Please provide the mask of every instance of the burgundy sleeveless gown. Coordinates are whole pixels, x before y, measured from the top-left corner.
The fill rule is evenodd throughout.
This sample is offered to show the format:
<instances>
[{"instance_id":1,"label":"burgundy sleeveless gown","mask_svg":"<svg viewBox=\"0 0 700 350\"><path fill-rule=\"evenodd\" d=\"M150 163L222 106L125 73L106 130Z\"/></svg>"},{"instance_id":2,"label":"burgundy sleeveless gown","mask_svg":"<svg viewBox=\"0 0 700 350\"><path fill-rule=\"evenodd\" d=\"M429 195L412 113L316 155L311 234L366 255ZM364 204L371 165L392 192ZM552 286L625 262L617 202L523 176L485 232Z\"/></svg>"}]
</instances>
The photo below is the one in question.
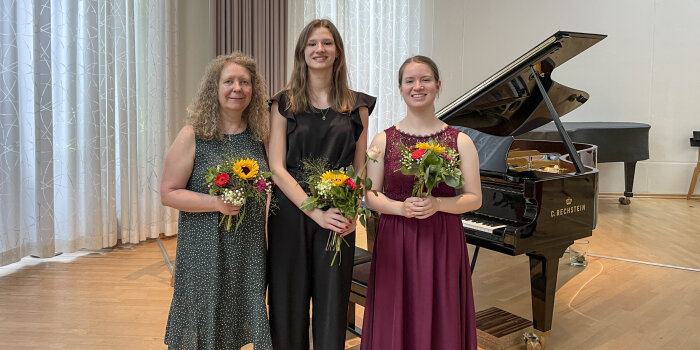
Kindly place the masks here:
<instances>
[{"instance_id":1,"label":"burgundy sleeveless gown","mask_svg":"<svg viewBox=\"0 0 700 350\"><path fill-rule=\"evenodd\" d=\"M467 249L463 229L459 215L437 212L425 220L385 214L381 214L374 248L364 316L361 350L427 350L476 349L475 315ZM402 201L411 196L414 178L395 171L399 166L401 144L409 146L432 138L444 145L456 149L458 130L450 127L434 135L416 136L403 133L392 127L386 130L386 143L384 181L384 194L393 200ZM443 183L432 191L432 195L438 197L450 197L455 195L455 190Z\"/></svg>"}]
</instances>

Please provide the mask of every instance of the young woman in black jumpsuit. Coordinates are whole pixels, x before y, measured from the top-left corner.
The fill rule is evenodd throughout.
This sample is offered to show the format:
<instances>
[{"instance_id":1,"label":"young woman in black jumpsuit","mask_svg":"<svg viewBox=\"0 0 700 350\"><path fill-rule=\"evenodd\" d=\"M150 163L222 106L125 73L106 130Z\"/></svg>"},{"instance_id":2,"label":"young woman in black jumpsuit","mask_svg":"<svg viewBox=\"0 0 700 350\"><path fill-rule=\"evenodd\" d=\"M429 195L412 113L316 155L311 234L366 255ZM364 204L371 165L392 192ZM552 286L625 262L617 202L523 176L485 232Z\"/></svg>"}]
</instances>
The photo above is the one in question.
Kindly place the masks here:
<instances>
[{"instance_id":1,"label":"young woman in black jumpsuit","mask_svg":"<svg viewBox=\"0 0 700 350\"><path fill-rule=\"evenodd\" d=\"M325 158L333 168L346 167L352 164L359 170L365 161L367 119L374 106L376 98L348 89L343 43L334 25L329 20L314 20L303 29L296 44L293 73L287 88L271 99L270 164L276 186L273 195L279 207L268 219L268 297L273 345L276 350L309 348L309 316L310 300L313 305L312 333L314 349L335 350L344 349L346 320L355 242L355 220L346 220L336 208L302 211L298 207L307 196L308 189L302 182L301 160L315 158ZM331 230L341 233L349 244L342 246L340 265L330 266L333 254L324 250Z\"/></svg>"}]
</instances>

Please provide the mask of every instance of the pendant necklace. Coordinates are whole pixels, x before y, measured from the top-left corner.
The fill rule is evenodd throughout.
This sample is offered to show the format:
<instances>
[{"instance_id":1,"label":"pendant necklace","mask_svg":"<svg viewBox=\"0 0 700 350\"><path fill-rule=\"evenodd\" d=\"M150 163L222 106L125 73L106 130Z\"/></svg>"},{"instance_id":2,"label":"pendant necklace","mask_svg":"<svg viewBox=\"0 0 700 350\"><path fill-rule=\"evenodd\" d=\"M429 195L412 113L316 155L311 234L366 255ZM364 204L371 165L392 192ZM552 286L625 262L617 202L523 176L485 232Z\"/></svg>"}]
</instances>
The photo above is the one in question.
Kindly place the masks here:
<instances>
[{"instance_id":1,"label":"pendant necklace","mask_svg":"<svg viewBox=\"0 0 700 350\"><path fill-rule=\"evenodd\" d=\"M330 107L329 107L324 110L320 110L322 116L322 120L326 121L326 116L330 109Z\"/></svg>"}]
</instances>

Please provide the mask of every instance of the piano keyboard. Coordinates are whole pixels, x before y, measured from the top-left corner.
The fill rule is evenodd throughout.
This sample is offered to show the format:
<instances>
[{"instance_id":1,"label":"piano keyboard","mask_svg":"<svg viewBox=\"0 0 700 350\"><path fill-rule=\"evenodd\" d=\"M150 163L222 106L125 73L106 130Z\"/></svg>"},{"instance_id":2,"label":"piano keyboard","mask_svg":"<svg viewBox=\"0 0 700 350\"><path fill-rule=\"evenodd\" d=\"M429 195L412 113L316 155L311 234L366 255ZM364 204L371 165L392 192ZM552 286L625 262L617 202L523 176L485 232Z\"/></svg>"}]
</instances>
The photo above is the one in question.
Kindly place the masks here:
<instances>
[{"instance_id":1,"label":"piano keyboard","mask_svg":"<svg viewBox=\"0 0 700 350\"><path fill-rule=\"evenodd\" d=\"M505 236L504 231L508 225L496 220L481 217L471 216L462 216L462 222L465 233L467 236L471 235L500 245L504 243ZM512 237L508 237L509 243L512 243Z\"/></svg>"},{"instance_id":2,"label":"piano keyboard","mask_svg":"<svg viewBox=\"0 0 700 350\"><path fill-rule=\"evenodd\" d=\"M473 218L468 219L464 218L462 220L463 227L473 230L492 233L497 229L506 227L507 225L492 221L483 219Z\"/></svg>"}]
</instances>

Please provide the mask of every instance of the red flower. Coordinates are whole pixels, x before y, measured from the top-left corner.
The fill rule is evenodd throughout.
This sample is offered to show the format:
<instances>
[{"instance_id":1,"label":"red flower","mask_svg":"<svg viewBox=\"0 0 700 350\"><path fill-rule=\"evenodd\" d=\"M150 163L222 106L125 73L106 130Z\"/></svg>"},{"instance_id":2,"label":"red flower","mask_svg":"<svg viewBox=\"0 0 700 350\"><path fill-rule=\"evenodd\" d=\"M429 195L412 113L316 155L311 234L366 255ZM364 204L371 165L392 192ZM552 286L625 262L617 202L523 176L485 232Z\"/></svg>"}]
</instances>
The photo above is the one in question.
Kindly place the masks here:
<instances>
[{"instance_id":1,"label":"red flower","mask_svg":"<svg viewBox=\"0 0 700 350\"><path fill-rule=\"evenodd\" d=\"M417 150L416 150L411 153L411 157L414 159L421 159L423 156L427 151L423 149L419 149Z\"/></svg>"},{"instance_id":2,"label":"red flower","mask_svg":"<svg viewBox=\"0 0 700 350\"><path fill-rule=\"evenodd\" d=\"M355 190L357 186L349 177L348 179L346 179L344 183L348 185L351 189L351 190Z\"/></svg>"},{"instance_id":3,"label":"red flower","mask_svg":"<svg viewBox=\"0 0 700 350\"><path fill-rule=\"evenodd\" d=\"M267 185L266 181L264 179L260 179L257 183L257 190L258 192L262 192L266 190Z\"/></svg>"},{"instance_id":4,"label":"red flower","mask_svg":"<svg viewBox=\"0 0 700 350\"><path fill-rule=\"evenodd\" d=\"M228 183L229 179L229 175L226 173L222 173L218 175L217 176L215 182L216 185L221 187L224 186Z\"/></svg>"},{"instance_id":5,"label":"red flower","mask_svg":"<svg viewBox=\"0 0 700 350\"><path fill-rule=\"evenodd\" d=\"M442 155L446 160L450 161L454 161L454 159L447 154L445 153L442 154Z\"/></svg>"}]
</instances>

